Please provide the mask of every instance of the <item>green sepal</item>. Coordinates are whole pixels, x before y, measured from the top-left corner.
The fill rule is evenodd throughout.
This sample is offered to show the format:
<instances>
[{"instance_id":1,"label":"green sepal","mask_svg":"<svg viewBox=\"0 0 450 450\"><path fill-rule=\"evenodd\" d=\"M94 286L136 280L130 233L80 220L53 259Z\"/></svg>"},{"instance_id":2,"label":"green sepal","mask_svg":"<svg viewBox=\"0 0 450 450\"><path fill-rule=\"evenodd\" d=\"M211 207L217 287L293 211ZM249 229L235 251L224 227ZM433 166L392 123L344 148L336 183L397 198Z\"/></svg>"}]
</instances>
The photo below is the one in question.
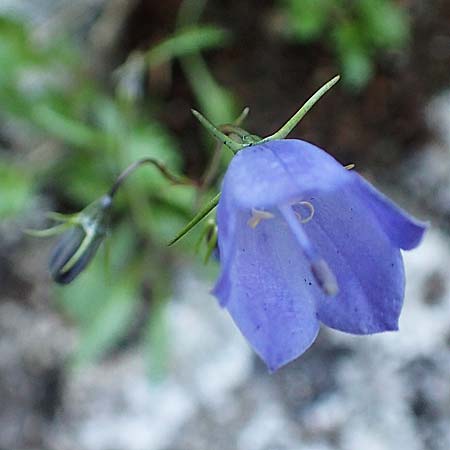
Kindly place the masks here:
<instances>
[{"instance_id":1,"label":"green sepal","mask_svg":"<svg viewBox=\"0 0 450 450\"><path fill-rule=\"evenodd\" d=\"M79 217L80 213L68 214L64 214L56 212L50 211L45 214L47 218L48 218L57 222L61 222L75 224L79 224Z\"/></svg>"},{"instance_id":2,"label":"green sepal","mask_svg":"<svg viewBox=\"0 0 450 450\"><path fill-rule=\"evenodd\" d=\"M23 230L24 233L30 236L35 237L51 237L62 233L68 229L73 226L71 223L66 222L43 230L27 229Z\"/></svg>"},{"instance_id":3,"label":"green sepal","mask_svg":"<svg viewBox=\"0 0 450 450\"><path fill-rule=\"evenodd\" d=\"M197 254L201 251L200 250L201 245L207 236L210 228L209 220L207 222L200 234L200 235L194 247L195 254Z\"/></svg>"},{"instance_id":4,"label":"green sepal","mask_svg":"<svg viewBox=\"0 0 450 450\"><path fill-rule=\"evenodd\" d=\"M248 146L262 144L274 140L284 139L297 125L303 118L320 99L324 95L340 80L340 76L338 74L324 85L306 101L302 107L275 133L265 138L261 139L254 135L248 134L245 135L244 143L241 144L235 141L221 131L196 110L191 110L193 114L199 121L212 135L235 153ZM244 118L247 113L245 109L243 112Z\"/></svg>"},{"instance_id":5,"label":"green sepal","mask_svg":"<svg viewBox=\"0 0 450 450\"><path fill-rule=\"evenodd\" d=\"M221 193L219 193L209 201L189 222L168 244L168 246L171 246L181 239L216 207L219 201Z\"/></svg>"},{"instance_id":6,"label":"green sepal","mask_svg":"<svg viewBox=\"0 0 450 450\"><path fill-rule=\"evenodd\" d=\"M61 222L61 223L52 227L45 229L41 230L29 229L25 229L23 232L29 236L46 238L44 237L50 237L61 234L69 228L76 225L80 225L81 223L80 213L77 213L68 215L55 212L46 212L46 217L57 222Z\"/></svg>"},{"instance_id":7,"label":"green sepal","mask_svg":"<svg viewBox=\"0 0 450 450\"><path fill-rule=\"evenodd\" d=\"M250 109L248 106L244 108L238 118L233 122L235 126L240 126L247 117L250 111Z\"/></svg>"},{"instance_id":8,"label":"green sepal","mask_svg":"<svg viewBox=\"0 0 450 450\"><path fill-rule=\"evenodd\" d=\"M207 241L207 250L204 258L204 262L205 266L208 263L211 256L213 252L217 245L218 239L218 231L216 223L215 222L210 225L207 229L208 232L211 231L211 235Z\"/></svg>"},{"instance_id":9,"label":"green sepal","mask_svg":"<svg viewBox=\"0 0 450 450\"><path fill-rule=\"evenodd\" d=\"M238 143L233 140L221 131L204 117L204 116L197 111L192 108L192 113L207 130L217 139L235 153L236 153L243 148L248 145Z\"/></svg>"},{"instance_id":10,"label":"green sepal","mask_svg":"<svg viewBox=\"0 0 450 450\"><path fill-rule=\"evenodd\" d=\"M341 76L337 75L320 88L316 93L312 95L296 113L275 133L261 140L258 144L262 144L274 140L284 139L303 118L309 111L320 99L324 95L339 81L340 77Z\"/></svg>"},{"instance_id":11,"label":"green sepal","mask_svg":"<svg viewBox=\"0 0 450 450\"><path fill-rule=\"evenodd\" d=\"M242 149L251 145L259 145L273 140L284 139L303 118L309 111L320 99L324 95L340 80L339 74L329 81L307 100L301 108L275 133L261 140L257 140L257 136L248 134L247 143L243 144L237 143L222 132L197 111L192 110L193 114L208 131L221 142L233 151L235 154ZM220 192L205 205L203 209L194 216L192 220L167 244L170 246L174 244L184 236L194 227L216 207L220 197ZM244 118L249 111L244 110L242 114ZM208 246L208 252L212 252Z\"/></svg>"},{"instance_id":12,"label":"green sepal","mask_svg":"<svg viewBox=\"0 0 450 450\"><path fill-rule=\"evenodd\" d=\"M205 240L206 243L206 253L204 259L204 264L207 264L217 244L218 238L218 234L217 225L215 219L211 218L206 221L206 223L204 227L200 234L199 238L194 247L195 253L199 253L201 245Z\"/></svg>"}]
</instances>

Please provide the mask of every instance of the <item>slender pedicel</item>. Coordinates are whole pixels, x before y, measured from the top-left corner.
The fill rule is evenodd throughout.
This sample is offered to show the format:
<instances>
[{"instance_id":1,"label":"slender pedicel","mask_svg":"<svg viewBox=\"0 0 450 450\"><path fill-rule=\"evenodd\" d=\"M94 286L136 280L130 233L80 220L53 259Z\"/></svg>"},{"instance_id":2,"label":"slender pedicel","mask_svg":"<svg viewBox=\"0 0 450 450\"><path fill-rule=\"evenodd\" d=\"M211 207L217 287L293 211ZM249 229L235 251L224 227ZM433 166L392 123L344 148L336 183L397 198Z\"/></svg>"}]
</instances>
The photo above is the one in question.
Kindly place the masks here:
<instances>
[{"instance_id":1,"label":"slender pedicel","mask_svg":"<svg viewBox=\"0 0 450 450\"><path fill-rule=\"evenodd\" d=\"M139 160L132 164L123 171L117 178L109 192L109 196L113 198L118 189L128 177L131 174L138 168L144 165L149 164L153 165L162 173L164 177L173 183L179 185L196 185L196 183L186 177L177 176L173 174L159 161L153 158L144 158Z\"/></svg>"}]
</instances>

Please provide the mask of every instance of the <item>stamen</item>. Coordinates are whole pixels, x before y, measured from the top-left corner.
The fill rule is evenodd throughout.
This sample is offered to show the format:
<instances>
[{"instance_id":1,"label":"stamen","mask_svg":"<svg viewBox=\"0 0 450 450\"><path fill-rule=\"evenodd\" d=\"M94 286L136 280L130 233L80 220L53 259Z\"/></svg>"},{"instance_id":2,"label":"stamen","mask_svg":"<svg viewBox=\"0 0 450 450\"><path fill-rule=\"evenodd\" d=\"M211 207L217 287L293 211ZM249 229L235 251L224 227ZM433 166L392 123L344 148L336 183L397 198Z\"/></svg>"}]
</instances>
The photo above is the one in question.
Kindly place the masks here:
<instances>
[{"instance_id":1,"label":"stamen","mask_svg":"<svg viewBox=\"0 0 450 450\"><path fill-rule=\"evenodd\" d=\"M295 210L294 211L295 214L301 223L307 223L313 218L315 211L314 207L310 202L306 201L301 201L292 205L292 206L299 205L305 206L309 209L309 213L308 217L304 218L302 216L300 212Z\"/></svg>"},{"instance_id":2,"label":"stamen","mask_svg":"<svg viewBox=\"0 0 450 450\"><path fill-rule=\"evenodd\" d=\"M351 163L352 164L345 165L344 168L348 170L352 170L355 166L355 164Z\"/></svg>"},{"instance_id":3,"label":"stamen","mask_svg":"<svg viewBox=\"0 0 450 450\"><path fill-rule=\"evenodd\" d=\"M323 258L321 257L316 248L305 232L302 226L297 219L297 216L290 204L279 207L282 214L299 244L304 254L311 264L311 272L322 290L326 295L335 296L338 291L338 286L337 281L333 273Z\"/></svg>"},{"instance_id":4,"label":"stamen","mask_svg":"<svg viewBox=\"0 0 450 450\"><path fill-rule=\"evenodd\" d=\"M267 211L252 209L252 215L250 219L248 220L247 225L251 227L251 228L255 228L259 224L261 220L264 220L274 218L274 214L271 213Z\"/></svg>"}]
</instances>

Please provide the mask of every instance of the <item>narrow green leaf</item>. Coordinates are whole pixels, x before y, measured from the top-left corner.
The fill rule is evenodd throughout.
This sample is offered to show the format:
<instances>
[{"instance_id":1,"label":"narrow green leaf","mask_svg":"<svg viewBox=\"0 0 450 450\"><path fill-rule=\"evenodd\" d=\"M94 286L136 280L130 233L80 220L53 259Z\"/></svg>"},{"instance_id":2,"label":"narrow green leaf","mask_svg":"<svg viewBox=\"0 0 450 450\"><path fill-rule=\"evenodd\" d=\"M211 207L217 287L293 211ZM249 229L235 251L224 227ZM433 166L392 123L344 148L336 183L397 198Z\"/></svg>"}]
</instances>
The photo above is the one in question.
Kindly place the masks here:
<instances>
[{"instance_id":1,"label":"narrow green leaf","mask_svg":"<svg viewBox=\"0 0 450 450\"><path fill-rule=\"evenodd\" d=\"M109 292L109 296L101 309L92 319L86 328L82 329L81 339L78 351L75 357L75 365L82 365L93 361L112 348L125 333L132 319L136 308L135 295L135 283L122 279L120 283L114 283L113 287Z\"/></svg>"},{"instance_id":2,"label":"narrow green leaf","mask_svg":"<svg viewBox=\"0 0 450 450\"><path fill-rule=\"evenodd\" d=\"M136 273L130 270L120 273L115 273L111 279L105 274L103 262L95 259L87 271L70 285L56 289L60 297L62 308L77 322L80 332L80 340L73 359L73 365L78 366L90 363L102 356L109 350L124 336L132 320L136 307L136 296L137 282Z\"/></svg>"},{"instance_id":3,"label":"narrow green leaf","mask_svg":"<svg viewBox=\"0 0 450 450\"><path fill-rule=\"evenodd\" d=\"M228 32L215 26L193 26L195 27L185 28L180 30L147 52L144 56L146 62L151 66L158 65L177 57L181 57L195 53L200 51L225 45L229 39L230 36Z\"/></svg>"},{"instance_id":4,"label":"narrow green leaf","mask_svg":"<svg viewBox=\"0 0 450 450\"><path fill-rule=\"evenodd\" d=\"M32 116L35 123L46 131L63 140L73 145L86 148L87 147L93 148L100 147L104 144L104 141L102 133L80 122L68 117L45 105L41 105L32 109Z\"/></svg>"},{"instance_id":5,"label":"narrow green leaf","mask_svg":"<svg viewBox=\"0 0 450 450\"><path fill-rule=\"evenodd\" d=\"M215 79L201 55L198 53L181 58L181 64L200 108L204 113L208 117L215 123L220 124L229 123L234 119L238 112L237 101L230 91L219 84Z\"/></svg>"},{"instance_id":6,"label":"narrow green leaf","mask_svg":"<svg viewBox=\"0 0 450 450\"><path fill-rule=\"evenodd\" d=\"M170 348L169 341L169 333L167 328L166 307L164 300L160 299L153 303L150 313L150 316L144 338L144 342L147 346L146 351L146 357L148 373L153 382L163 380L167 372Z\"/></svg>"},{"instance_id":7,"label":"narrow green leaf","mask_svg":"<svg viewBox=\"0 0 450 450\"><path fill-rule=\"evenodd\" d=\"M12 160L6 159L0 159L0 219L9 218L21 213L25 210L26 206L32 195L32 178L26 171L14 164Z\"/></svg>"}]
</instances>

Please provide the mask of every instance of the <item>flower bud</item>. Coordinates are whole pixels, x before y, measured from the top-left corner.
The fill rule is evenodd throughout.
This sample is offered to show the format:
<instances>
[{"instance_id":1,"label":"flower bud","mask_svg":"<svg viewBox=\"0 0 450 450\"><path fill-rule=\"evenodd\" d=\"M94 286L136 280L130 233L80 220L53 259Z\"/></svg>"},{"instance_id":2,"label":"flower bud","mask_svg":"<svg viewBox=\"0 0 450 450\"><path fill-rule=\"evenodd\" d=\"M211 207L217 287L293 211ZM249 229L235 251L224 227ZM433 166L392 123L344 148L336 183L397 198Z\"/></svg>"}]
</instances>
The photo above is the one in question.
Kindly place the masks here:
<instances>
[{"instance_id":1,"label":"flower bud","mask_svg":"<svg viewBox=\"0 0 450 450\"><path fill-rule=\"evenodd\" d=\"M60 284L67 284L73 281L88 265L95 255L101 243L106 235L109 223L109 215L111 204L111 197L106 195L101 198L80 212L73 226L62 235L52 252L49 263L49 271L54 281Z\"/></svg>"}]
</instances>

